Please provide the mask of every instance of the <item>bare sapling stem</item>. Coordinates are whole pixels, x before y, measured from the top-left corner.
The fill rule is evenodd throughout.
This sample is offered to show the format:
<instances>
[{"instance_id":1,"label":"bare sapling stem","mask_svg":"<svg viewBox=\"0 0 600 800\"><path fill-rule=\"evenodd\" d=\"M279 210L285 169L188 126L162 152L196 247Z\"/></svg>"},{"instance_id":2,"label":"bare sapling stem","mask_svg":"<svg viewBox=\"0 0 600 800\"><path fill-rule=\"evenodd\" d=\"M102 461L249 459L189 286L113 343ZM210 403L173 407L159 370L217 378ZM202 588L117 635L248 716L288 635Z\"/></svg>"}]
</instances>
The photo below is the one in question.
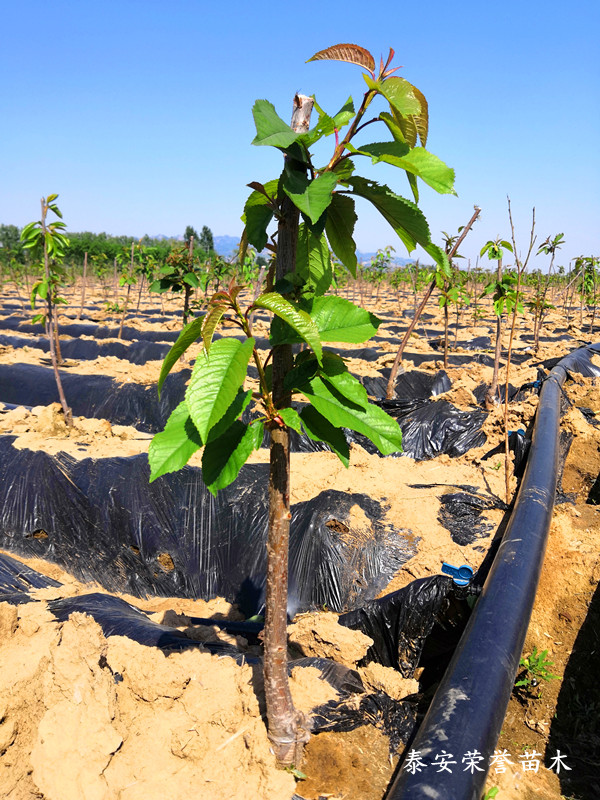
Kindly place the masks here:
<instances>
[{"instance_id":1,"label":"bare sapling stem","mask_svg":"<svg viewBox=\"0 0 600 800\"><path fill-rule=\"evenodd\" d=\"M141 298L144 284L144 280L145 276L144 273L141 273L140 285L139 288L137 304L136 309L136 314L139 313L140 306L141 302Z\"/></svg>"},{"instance_id":2,"label":"bare sapling stem","mask_svg":"<svg viewBox=\"0 0 600 800\"><path fill-rule=\"evenodd\" d=\"M448 367L448 343L449 321L449 310L448 301L446 298L446 302L444 306L444 368L447 369Z\"/></svg>"},{"instance_id":3,"label":"bare sapling stem","mask_svg":"<svg viewBox=\"0 0 600 800\"><path fill-rule=\"evenodd\" d=\"M122 312L121 317L118 335L117 338L120 339L122 338L124 323L127 312L131 288L131 284L132 283L128 282L126 295ZM134 251L135 246L133 241L131 245L130 272L129 280L131 280L131 276L133 275Z\"/></svg>"},{"instance_id":4,"label":"bare sapling stem","mask_svg":"<svg viewBox=\"0 0 600 800\"><path fill-rule=\"evenodd\" d=\"M509 384L512 349L517 317L519 312L520 292L522 283L522 279L534 246L536 238L534 234L535 230L535 207L532 211L532 221L529 247L525 261L522 262L517 250L513 220L511 210L510 198L508 198L508 209L515 262L517 269L516 295L513 307L507 357L504 408L504 435L505 457L505 483L506 503L510 503L510 472L508 420Z\"/></svg>"},{"instance_id":5,"label":"bare sapling stem","mask_svg":"<svg viewBox=\"0 0 600 800\"><path fill-rule=\"evenodd\" d=\"M184 282L184 298L183 321L184 326L187 325L190 307L190 298L193 290L191 286ZM190 272L193 272L194 237L193 234L190 238L188 253L188 268Z\"/></svg>"},{"instance_id":6,"label":"bare sapling stem","mask_svg":"<svg viewBox=\"0 0 600 800\"><path fill-rule=\"evenodd\" d=\"M289 536L291 515L290 504L290 463L289 430L272 423L271 430L269 489L269 518L267 548L266 606L264 636L264 676L269 736L278 764L282 767L301 764L304 743L309 739L309 729L303 714L294 707L289 686L287 667L287 600ZM276 281L295 271L299 218L299 213L287 195L282 202L277 238ZM276 408L290 407L291 393L284 389L284 378L293 366L292 345L280 345L273 349L273 400ZM291 128L298 132L308 129L314 99L300 95L295 95Z\"/></svg>"},{"instance_id":7,"label":"bare sapling stem","mask_svg":"<svg viewBox=\"0 0 600 800\"><path fill-rule=\"evenodd\" d=\"M501 353L502 342L503 322L502 313L498 313L496 321L496 336L494 362L492 381L490 386L487 391L485 398L485 405L488 410L495 408L498 389L499 364ZM497 263L497 282L499 285L502 281L503 268L502 263L502 258L500 257Z\"/></svg>"},{"instance_id":8,"label":"bare sapling stem","mask_svg":"<svg viewBox=\"0 0 600 800\"><path fill-rule=\"evenodd\" d=\"M88 259L88 252L86 251L84 255L84 260L82 277L81 296L81 301L80 310L77 319L81 319L83 312L85 302L86 288L87 265Z\"/></svg>"},{"instance_id":9,"label":"bare sapling stem","mask_svg":"<svg viewBox=\"0 0 600 800\"><path fill-rule=\"evenodd\" d=\"M434 277L426 291L424 296L409 325L402 340L390 373L386 394L386 399L393 399L395 394L395 382L402 359L404 350L431 295L436 285L436 278ZM480 208L476 206L474 213L469 221L462 230L461 234L455 243L448 255L449 261L455 255L480 213Z\"/></svg>"}]
</instances>

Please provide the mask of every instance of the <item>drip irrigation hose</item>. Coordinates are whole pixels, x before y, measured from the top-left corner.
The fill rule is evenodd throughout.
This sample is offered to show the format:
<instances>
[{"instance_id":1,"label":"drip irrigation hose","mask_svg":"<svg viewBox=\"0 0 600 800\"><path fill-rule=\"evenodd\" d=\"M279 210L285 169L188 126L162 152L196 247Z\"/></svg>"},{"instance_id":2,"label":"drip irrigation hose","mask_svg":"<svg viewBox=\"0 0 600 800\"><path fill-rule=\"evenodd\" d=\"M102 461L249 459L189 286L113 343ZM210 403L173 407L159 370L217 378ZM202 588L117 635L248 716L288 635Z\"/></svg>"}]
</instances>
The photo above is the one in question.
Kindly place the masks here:
<instances>
[{"instance_id":1,"label":"drip irrigation hose","mask_svg":"<svg viewBox=\"0 0 600 800\"><path fill-rule=\"evenodd\" d=\"M556 365L543 385L526 469L512 515L483 589L457 648L396 778L388 790L385 800L479 800L513 687L539 581L553 510L558 471L560 402L563 384L567 375L567 366ZM470 768L463 758L475 752L475 767ZM447 769L439 769L442 758L447 758ZM416 753L422 765L415 765Z\"/></svg>"}]
</instances>

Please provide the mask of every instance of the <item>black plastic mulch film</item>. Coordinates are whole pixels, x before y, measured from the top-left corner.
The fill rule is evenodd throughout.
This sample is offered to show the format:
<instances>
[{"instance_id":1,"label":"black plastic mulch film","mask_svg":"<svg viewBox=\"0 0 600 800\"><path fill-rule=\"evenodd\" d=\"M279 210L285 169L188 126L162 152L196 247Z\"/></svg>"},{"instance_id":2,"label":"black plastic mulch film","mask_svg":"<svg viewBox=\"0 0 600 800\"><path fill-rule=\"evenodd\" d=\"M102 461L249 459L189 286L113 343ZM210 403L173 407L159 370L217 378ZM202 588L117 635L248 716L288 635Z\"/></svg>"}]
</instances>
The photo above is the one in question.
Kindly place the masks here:
<instances>
[{"instance_id":1,"label":"black plastic mulch film","mask_svg":"<svg viewBox=\"0 0 600 800\"><path fill-rule=\"evenodd\" d=\"M42 557L63 565L82 580L99 580L110 591L208 598L220 594L240 604L247 616L261 611L264 597L264 546L267 520L266 465L246 465L236 483L213 498L203 486L197 470L188 467L149 486L146 456L77 461L63 454L55 456L12 448L13 437L0 438L0 546L21 555ZM375 641L366 658L397 669L410 677L419 663L434 674L450 656L469 616L468 589L455 587L451 579L441 575L423 579L379 600L373 599L415 550L409 533L390 529L382 522L386 509L366 496L329 491L294 507L290 553L290 616L302 609L324 607L342 612L340 623L364 631ZM482 443L479 427L485 415L483 411L460 412L447 402L429 399L451 387L446 375L414 372L400 376L402 401L380 402L403 423L405 449L421 447L421 459L443 452L460 453ZM384 694L364 696L360 703L345 703L348 694L363 691L358 674L320 659L323 677L342 690L341 700L317 711L315 730L348 730L369 720L391 735L391 748L399 753L413 732L417 717L415 702L393 703ZM178 630L152 622L145 613L117 598L96 593L52 602L53 613L61 620L77 609L93 614L107 635L118 633L170 650L197 645ZM0 556L0 599L14 603L28 602L30 588L57 584L7 556ZM134 415L145 420L140 427L160 429L170 411L181 399L189 372L171 376L165 385L161 407L141 386ZM472 491L446 495L441 508L455 504L446 520L451 531L459 513L477 515L494 502ZM40 368L22 370L19 377L30 405L55 401L42 387ZM589 356L599 350L586 347L563 360L564 369L590 376L600 375ZM78 398L74 386L65 388L76 415L104 416L92 399ZM358 504L371 523L367 540L363 531L353 531L349 509ZM19 390L5 396L6 387L16 386L12 376L0 369L0 401L20 403ZM212 651L241 660L253 660L224 643L215 643ZM149 425L145 415L152 404L161 410ZM106 397L111 388L106 381L98 391ZM44 493L31 493L31 486L44 486ZM133 401L122 401L121 417ZM120 421L113 406L108 419Z\"/></svg>"}]
</instances>

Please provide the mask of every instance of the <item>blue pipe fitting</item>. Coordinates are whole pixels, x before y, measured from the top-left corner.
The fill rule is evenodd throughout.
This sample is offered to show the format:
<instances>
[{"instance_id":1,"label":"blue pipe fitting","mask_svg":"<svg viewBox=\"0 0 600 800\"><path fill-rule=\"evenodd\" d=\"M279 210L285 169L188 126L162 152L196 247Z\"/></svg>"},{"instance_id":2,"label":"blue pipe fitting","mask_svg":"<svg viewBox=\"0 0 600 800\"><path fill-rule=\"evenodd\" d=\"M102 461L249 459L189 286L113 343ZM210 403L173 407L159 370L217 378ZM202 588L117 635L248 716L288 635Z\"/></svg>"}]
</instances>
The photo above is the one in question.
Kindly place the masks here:
<instances>
[{"instance_id":1,"label":"blue pipe fitting","mask_svg":"<svg viewBox=\"0 0 600 800\"><path fill-rule=\"evenodd\" d=\"M460 567L456 567L444 562L441 569L442 573L446 574L451 576L455 585L460 586L465 586L469 584L473 577L473 569L467 565L461 565Z\"/></svg>"}]
</instances>

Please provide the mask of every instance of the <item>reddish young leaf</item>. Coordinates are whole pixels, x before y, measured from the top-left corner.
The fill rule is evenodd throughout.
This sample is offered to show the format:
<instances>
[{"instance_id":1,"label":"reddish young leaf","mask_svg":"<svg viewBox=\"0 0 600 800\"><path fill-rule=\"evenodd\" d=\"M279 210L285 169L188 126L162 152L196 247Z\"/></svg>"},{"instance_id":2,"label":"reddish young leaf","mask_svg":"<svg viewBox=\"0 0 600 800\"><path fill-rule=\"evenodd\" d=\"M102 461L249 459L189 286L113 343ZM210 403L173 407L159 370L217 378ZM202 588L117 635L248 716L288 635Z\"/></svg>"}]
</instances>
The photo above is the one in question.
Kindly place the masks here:
<instances>
[{"instance_id":1,"label":"reddish young leaf","mask_svg":"<svg viewBox=\"0 0 600 800\"><path fill-rule=\"evenodd\" d=\"M373 57L369 51L355 44L344 43L338 44L316 53L307 62L318 60L338 60L358 65L367 69L373 74L375 70L375 62Z\"/></svg>"}]
</instances>

